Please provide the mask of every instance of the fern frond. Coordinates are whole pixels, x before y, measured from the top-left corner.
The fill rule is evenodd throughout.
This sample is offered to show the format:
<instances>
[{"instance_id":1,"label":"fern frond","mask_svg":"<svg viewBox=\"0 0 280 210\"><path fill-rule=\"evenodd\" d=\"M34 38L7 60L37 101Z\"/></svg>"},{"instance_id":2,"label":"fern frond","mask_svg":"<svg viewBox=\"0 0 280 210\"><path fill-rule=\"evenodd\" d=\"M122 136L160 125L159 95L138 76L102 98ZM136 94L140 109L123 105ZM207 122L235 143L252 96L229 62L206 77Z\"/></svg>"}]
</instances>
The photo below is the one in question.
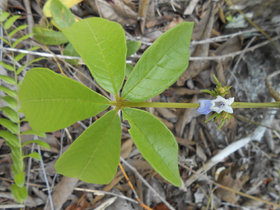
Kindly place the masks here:
<instances>
[{"instance_id":1,"label":"fern frond","mask_svg":"<svg viewBox=\"0 0 280 210\"><path fill-rule=\"evenodd\" d=\"M12 169L15 183L11 187L11 191L14 197L19 203L23 203L27 197L27 189L25 186L25 171L24 158L29 157L40 159L41 157L37 152L24 155L22 149L26 144L35 143L43 147L49 148L49 145L41 140L29 141L25 144L21 144L21 135L30 134L41 136L45 136L45 134L39 133L39 134L31 130L21 133L20 130L20 124L21 122L19 112L19 105L17 93L17 90L19 86L18 76L28 65L41 60L44 58L37 58L17 68L16 67L15 63L20 61L27 55L22 53L17 55L13 52L12 52L10 57L14 63L14 65L10 65L0 61L0 65L8 71L6 75L0 75L0 80L6 83L0 85L0 91L3 91L5 96L1 99L6 102L7 106L0 107L2 114L7 118L0 118L0 125L8 130L0 130L0 137L4 139L11 150L11 157L13 162ZM6 39L0 35L0 39L9 47L14 48L23 41L31 37L31 34L27 34L22 36L15 41L10 40L13 36L27 27L27 25L22 25L16 28L12 27L16 21L21 17L17 15L10 17L10 14L6 12L0 12L0 23L6 35ZM34 47L28 50L35 50L39 47Z\"/></svg>"}]
</instances>

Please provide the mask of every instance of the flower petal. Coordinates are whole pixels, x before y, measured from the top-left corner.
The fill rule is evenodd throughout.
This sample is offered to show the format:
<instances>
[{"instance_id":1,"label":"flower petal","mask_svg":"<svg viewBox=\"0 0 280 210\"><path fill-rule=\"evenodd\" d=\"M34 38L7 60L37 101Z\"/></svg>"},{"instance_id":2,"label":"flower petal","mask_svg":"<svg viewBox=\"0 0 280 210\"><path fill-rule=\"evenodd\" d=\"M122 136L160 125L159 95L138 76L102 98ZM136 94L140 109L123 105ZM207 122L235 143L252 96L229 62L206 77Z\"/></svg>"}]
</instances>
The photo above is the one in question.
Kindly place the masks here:
<instances>
[{"instance_id":1,"label":"flower petal","mask_svg":"<svg viewBox=\"0 0 280 210\"><path fill-rule=\"evenodd\" d=\"M225 106L223 109L223 111L227 112L231 114L233 113L233 110L231 106Z\"/></svg>"},{"instance_id":2,"label":"flower petal","mask_svg":"<svg viewBox=\"0 0 280 210\"><path fill-rule=\"evenodd\" d=\"M198 111L201 115L202 114L206 115L212 111L210 108L212 105L212 104L211 100L199 100L200 105L198 109L197 108L197 113Z\"/></svg>"}]
</instances>

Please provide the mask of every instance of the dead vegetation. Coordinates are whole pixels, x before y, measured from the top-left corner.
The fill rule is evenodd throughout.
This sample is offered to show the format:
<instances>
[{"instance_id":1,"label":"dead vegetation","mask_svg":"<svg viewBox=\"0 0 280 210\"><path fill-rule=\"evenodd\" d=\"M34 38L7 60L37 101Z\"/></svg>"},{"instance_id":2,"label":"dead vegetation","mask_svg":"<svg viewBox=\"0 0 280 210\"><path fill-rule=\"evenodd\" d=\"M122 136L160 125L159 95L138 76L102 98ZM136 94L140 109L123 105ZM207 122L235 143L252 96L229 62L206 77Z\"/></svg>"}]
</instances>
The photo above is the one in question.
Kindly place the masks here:
<instances>
[{"instance_id":1,"label":"dead vegetation","mask_svg":"<svg viewBox=\"0 0 280 210\"><path fill-rule=\"evenodd\" d=\"M179 188L173 187L161 178L142 157L130 138L125 122L123 126L121 163L136 191L133 191L120 168L112 182L105 186L84 183L74 178L63 177L55 172L54 163L63 151L93 122L95 118L75 124L69 128L49 134L45 140L52 147L49 151L31 147L28 150L38 150L42 153L43 161L27 160L26 166L29 197L24 205L24 209L105 209L109 210L118 209L124 210L143 209L145 205L157 210L172 209L268 209L279 208L280 132L280 118L279 111L268 109L238 109L234 111L235 118L228 121L221 130L217 130L217 126L214 122L205 123L205 116L201 116L193 109L181 109L151 108L147 110L158 116L175 135L179 145L179 161L181 177L184 184ZM214 73L223 84L232 86L231 95L236 101L253 102L268 102L279 99L279 74L280 2L276 0L245 1L241 0L230 1L198 0L174 0L170 1L160 0L85 0L72 7L72 13L81 18L98 16L118 22L124 27L128 40L140 40L142 43L141 50L127 59L129 63L135 64L145 49L164 32L182 21L194 21L195 25L192 39L190 64L187 70L173 86L159 96L152 99L153 102L196 102L200 99L210 97L199 90L214 88L215 84L212 76ZM41 50L32 53L28 52L30 56L45 56L48 60L33 65L47 67L59 73L57 62L61 65L66 74L95 90L101 91L97 85L91 78L81 60L78 67L72 66L64 60L72 57L62 56L62 46L43 46L32 39L15 49L1 48L4 61L9 61L9 52L23 50L33 46L40 46ZM33 25L42 24L44 18L42 10L45 0L1 0L0 5L2 9L14 14L19 14L23 17L15 23L19 25L24 23L29 25L27 32L31 32ZM10 152L1 138L0 143L0 208L11 208L16 209L23 206L15 203L9 190L12 178ZM33 136L27 136L23 141L29 140ZM28 125L24 124L21 129L27 129ZM1 75L5 70L0 66ZM142 206L138 203L137 198L141 201ZM61 55L55 59L53 55ZM103 91L104 96L109 94Z\"/></svg>"}]
</instances>

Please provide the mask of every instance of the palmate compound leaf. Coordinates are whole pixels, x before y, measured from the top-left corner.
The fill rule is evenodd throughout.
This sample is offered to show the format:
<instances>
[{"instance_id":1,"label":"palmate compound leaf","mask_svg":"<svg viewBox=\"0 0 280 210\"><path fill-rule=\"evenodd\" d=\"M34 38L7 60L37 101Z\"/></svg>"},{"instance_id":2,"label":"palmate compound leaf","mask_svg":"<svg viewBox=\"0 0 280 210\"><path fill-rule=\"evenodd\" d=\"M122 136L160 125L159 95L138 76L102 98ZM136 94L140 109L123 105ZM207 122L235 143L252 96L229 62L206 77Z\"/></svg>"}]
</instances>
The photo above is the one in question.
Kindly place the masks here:
<instances>
[{"instance_id":1,"label":"palmate compound leaf","mask_svg":"<svg viewBox=\"0 0 280 210\"><path fill-rule=\"evenodd\" d=\"M170 130L158 119L148 112L137 109L129 108L125 108L122 110L124 115L124 119L128 120L131 127L129 131L132 138L138 149L144 157L161 176L171 183L176 186L180 186L181 183L178 166L178 146L174 137Z\"/></svg>"},{"instance_id":2,"label":"palmate compound leaf","mask_svg":"<svg viewBox=\"0 0 280 210\"><path fill-rule=\"evenodd\" d=\"M124 30L122 28L118 23L99 18L88 18L73 24L72 26L64 29L62 31L74 48L80 55L99 85L109 92L117 95L123 83L126 61L126 42Z\"/></svg>"},{"instance_id":3,"label":"palmate compound leaf","mask_svg":"<svg viewBox=\"0 0 280 210\"><path fill-rule=\"evenodd\" d=\"M23 81L19 91L19 97L21 108L32 128L37 131L48 132L55 131L59 129L64 128L74 123L79 120L83 120L95 115L104 110L108 107L109 101L104 97L95 92L78 82L53 72L51 70L44 68L34 68L29 70Z\"/></svg>"},{"instance_id":4,"label":"palmate compound leaf","mask_svg":"<svg viewBox=\"0 0 280 210\"><path fill-rule=\"evenodd\" d=\"M189 54L189 46L191 38L193 23L183 22L166 32L151 45L144 53L129 76L122 92L122 98L132 101L143 101L159 94L175 82L186 69L188 65Z\"/></svg>"},{"instance_id":5,"label":"palmate compound leaf","mask_svg":"<svg viewBox=\"0 0 280 210\"><path fill-rule=\"evenodd\" d=\"M89 183L102 184L108 184L113 178L117 170L120 155L121 133L121 124L119 116L115 110L111 110L95 122L82 133L74 142L70 147L59 159L56 163L55 166L56 171L66 176L79 178L81 180Z\"/></svg>"}]
</instances>

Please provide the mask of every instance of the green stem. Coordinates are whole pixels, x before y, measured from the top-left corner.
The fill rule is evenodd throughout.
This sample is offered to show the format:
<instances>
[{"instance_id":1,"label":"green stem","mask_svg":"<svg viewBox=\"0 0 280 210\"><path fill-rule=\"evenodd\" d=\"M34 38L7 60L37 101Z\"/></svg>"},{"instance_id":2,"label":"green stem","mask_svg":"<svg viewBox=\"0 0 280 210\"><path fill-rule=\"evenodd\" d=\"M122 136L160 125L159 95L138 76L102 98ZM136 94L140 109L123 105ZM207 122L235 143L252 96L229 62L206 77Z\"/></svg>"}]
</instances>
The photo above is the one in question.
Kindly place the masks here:
<instances>
[{"instance_id":1,"label":"green stem","mask_svg":"<svg viewBox=\"0 0 280 210\"><path fill-rule=\"evenodd\" d=\"M233 109L234 108L280 108L280 102L273 102L261 103L257 103L241 102L235 102L231 105Z\"/></svg>"},{"instance_id":2,"label":"green stem","mask_svg":"<svg viewBox=\"0 0 280 210\"><path fill-rule=\"evenodd\" d=\"M118 101L111 101L110 104L116 106L120 108L125 107L149 107L168 108L193 108L197 109L199 107L199 103L175 103L155 102L136 102L122 101L116 102ZM234 108L280 108L280 102L260 103L237 102L235 102L231 105L233 109Z\"/></svg>"}]
</instances>

